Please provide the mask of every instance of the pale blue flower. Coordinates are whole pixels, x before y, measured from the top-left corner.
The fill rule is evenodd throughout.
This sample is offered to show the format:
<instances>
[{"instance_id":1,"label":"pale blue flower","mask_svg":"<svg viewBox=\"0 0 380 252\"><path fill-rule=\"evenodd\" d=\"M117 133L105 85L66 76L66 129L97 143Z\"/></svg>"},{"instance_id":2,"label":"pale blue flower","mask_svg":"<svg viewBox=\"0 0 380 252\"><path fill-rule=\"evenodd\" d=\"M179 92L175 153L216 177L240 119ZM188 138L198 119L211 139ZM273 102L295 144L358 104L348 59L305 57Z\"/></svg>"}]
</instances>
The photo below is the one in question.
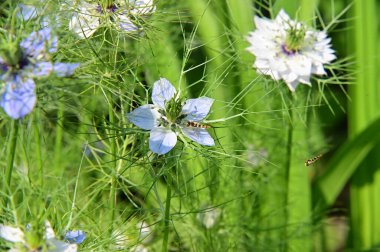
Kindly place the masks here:
<instances>
[{"instance_id":1,"label":"pale blue flower","mask_svg":"<svg viewBox=\"0 0 380 252\"><path fill-rule=\"evenodd\" d=\"M19 246L15 245L17 248L13 248L8 251L37 251L36 247L31 247L31 244L28 243L27 234L31 229L31 225L28 225L26 233L25 233L19 228L0 224L0 238L1 238L9 242L21 244L24 246L19 250ZM50 222L46 221L45 224L45 242L44 246L46 246L48 252L77 252L77 244L70 244L56 239L54 231L51 226Z\"/></svg>"},{"instance_id":2,"label":"pale blue flower","mask_svg":"<svg viewBox=\"0 0 380 252\"><path fill-rule=\"evenodd\" d=\"M149 146L151 151L160 155L165 154L171 150L176 145L177 139L177 135L181 133L192 140L202 145L211 146L215 145L214 140L204 127L198 126L205 118L209 112L214 100L207 97L202 97L194 99L187 99L183 105L181 103L175 89L168 80L162 78L153 84L152 98L153 104L144 105L139 107L127 114L127 118L135 125L143 129L150 131Z\"/></svg>"},{"instance_id":3,"label":"pale blue flower","mask_svg":"<svg viewBox=\"0 0 380 252\"><path fill-rule=\"evenodd\" d=\"M5 83L0 90L0 105L9 116L14 119L19 119L30 113L33 109L36 103L35 84L33 78L38 77L44 77L49 75L53 72L60 77L72 75L74 71L80 64L74 63L54 63L50 61L50 54L56 52L58 42L56 36L52 36L50 28L44 28L40 30L33 32L26 38L19 43L19 53L11 52L16 56L11 60L0 57L0 83Z\"/></svg>"},{"instance_id":4,"label":"pale blue flower","mask_svg":"<svg viewBox=\"0 0 380 252\"><path fill-rule=\"evenodd\" d=\"M65 235L64 240L65 240L72 244L80 244L86 239L86 235L84 231L80 230L74 230L72 231L67 231Z\"/></svg>"}]
</instances>

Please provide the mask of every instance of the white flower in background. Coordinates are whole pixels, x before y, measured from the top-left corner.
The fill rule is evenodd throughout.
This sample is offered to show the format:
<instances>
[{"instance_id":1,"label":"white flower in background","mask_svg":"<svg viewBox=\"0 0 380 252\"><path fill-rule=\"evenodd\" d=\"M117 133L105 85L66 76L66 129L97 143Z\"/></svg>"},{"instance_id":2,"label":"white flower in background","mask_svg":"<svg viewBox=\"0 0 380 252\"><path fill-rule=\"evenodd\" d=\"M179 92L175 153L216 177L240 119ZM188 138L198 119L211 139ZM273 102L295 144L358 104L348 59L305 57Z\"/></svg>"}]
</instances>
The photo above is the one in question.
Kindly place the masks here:
<instances>
[{"instance_id":1,"label":"white flower in background","mask_svg":"<svg viewBox=\"0 0 380 252\"><path fill-rule=\"evenodd\" d=\"M142 243L146 244L152 241L153 236L152 235L152 231L148 223L144 221L141 221L137 223L136 226L139 232L139 239Z\"/></svg>"},{"instance_id":2,"label":"white flower in background","mask_svg":"<svg viewBox=\"0 0 380 252\"><path fill-rule=\"evenodd\" d=\"M282 9L274 20L263 18L255 17L256 30L250 33L246 40L252 45L246 49L256 56L256 60L254 66L260 73L269 75L275 80L284 80L291 91L295 91L299 83L310 85L310 78L311 74L322 75L326 74L323 65L330 62L336 58L330 44L331 39L327 37L326 31L314 31L302 23L291 20Z\"/></svg>"},{"instance_id":3,"label":"white flower in background","mask_svg":"<svg viewBox=\"0 0 380 252\"><path fill-rule=\"evenodd\" d=\"M128 0L104 1L105 3L100 4L91 2L90 3L83 0L78 4L77 13L74 14L69 23L69 28L81 38L86 38L91 36L100 26L103 18L109 18L117 27L124 31L129 33L139 30L139 24L138 19L155 11L155 6L152 0Z\"/></svg>"},{"instance_id":4,"label":"white flower in background","mask_svg":"<svg viewBox=\"0 0 380 252\"><path fill-rule=\"evenodd\" d=\"M77 252L77 244L71 244L60 241L55 238L55 235L50 223L47 220L45 223L45 244L35 244L35 241L39 239L31 239L34 238L30 225L27 226L27 232L25 233L20 229L15 227L7 226L0 224L0 237L10 242L15 243L15 247L8 251L15 252L23 252L26 248L28 252L29 251L36 251L42 247L47 249L47 252Z\"/></svg>"},{"instance_id":5,"label":"white flower in background","mask_svg":"<svg viewBox=\"0 0 380 252\"><path fill-rule=\"evenodd\" d=\"M213 103L213 99L206 97L202 97L194 99L189 99L182 105L178 94L173 86L168 80L162 78L153 84L152 100L154 104L149 104L141 106L127 114L127 118L135 125L143 129L150 131L149 147L151 151L160 155L166 154L176 145L177 139L177 134L182 133L192 140L202 145L211 146L215 145L214 140L206 130L200 123L208 114Z\"/></svg>"},{"instance_id":6,"label":"white flower in background","mask_svg":"<svg viewBox=\"0 0 380 252\"><path fill-rule=\"evenodd\" d=\"M217 208L209 208L199 213L198 212L197 217L198 221L206 228L209 229L215 226L219 219L221 214L221 209Z\"/></svg>"}]
</instances>

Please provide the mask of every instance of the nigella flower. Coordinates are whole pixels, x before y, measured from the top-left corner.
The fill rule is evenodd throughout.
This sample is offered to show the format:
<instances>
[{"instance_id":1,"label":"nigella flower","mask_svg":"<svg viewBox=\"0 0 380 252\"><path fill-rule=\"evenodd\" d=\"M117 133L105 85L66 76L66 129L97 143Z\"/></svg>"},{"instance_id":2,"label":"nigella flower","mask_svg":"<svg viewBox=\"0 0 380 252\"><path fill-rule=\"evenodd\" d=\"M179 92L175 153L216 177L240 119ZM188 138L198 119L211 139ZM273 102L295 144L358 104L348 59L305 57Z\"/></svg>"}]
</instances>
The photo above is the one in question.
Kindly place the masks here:
<instances>
[{"instance_id":1,"label":"nigella flower","mask_svg":"<svg viewBox=\"0 0 380 252\"><path fill-rule=\"evenodd\" d=\"M60 241L55 238L55 235L50 223L47 220L45 223L45 240L40 243L39 241L42 237L36 237L36 234L32 233L32 228L29 224L25 233L19 228L14 227L10 226L6 226L0 223L0 237L9 242L16 243L13 249L8 250L14 252L33 251L37 251L60 252L77 252L77 244L70 244Z\"/></svg>"},{"instance_id":2,"label":"nigella flower","mask_svg":"<svg viewBox=\"0 0 380 252\"><path fill-rule=\"evenodd\" d=\"M82 0L78 7L78 12L71 18L69 25L69 29L76 33L79 37L84 38L90 37L98 28L101 24L102 18L106 18L109 17L112 22L120 29L128 33L137 31L139 29L137 20L135 19L142 16L147 15L155 11L155 7L152 0L124 0L104 1L104 3L89 3Z\"/></svg>"},{"instance_id":3,"label":"nigella flower","mask_svg":"<svg viewBox=\"0 0 380 252\"><path fill-rule=\"evenodd\" d=\"M85 240L86 236L85 232L81 230L75 230L71 231L67 231L65 235L64 240L66 240L70 243L76 244L80 244Z\"/></svg>"},{"instance_id":4,"label":"nigella flower","mask_svg":"<svg viewBox=\"0 0 380 252\"><path fill-rule=\"evenodd\" d=\"M72 75L74 71L79 65L78 63L57 63L53 64L50 60L50 53L57 52L57 37L51 35L51 28L45 28L32 33L18 44L14 45L11 50L6 51L1 51L0 64L0 84L3 83L2 88L0 85L0 105L9 116L14 119L19 119L30 113L34 108L36 101L35 86L34 77L43 77L48 75L52 72L55 72L57 76L61 77L65 76Z\"/></svg>"},{"instance_id":5,"label":"nigella flower","mask_svg":"<svg viewBox=\"0 0 380 252\"><path fill-rule=\"evenodd\" d=\"M263 18L255 17L255 22L257 29L248 36L247 39L251 46L246 49L256 56L256 60L254 65L262 74L270 75L273 79L278 80L283 79L291 91L295 91L299 83L310 85L310 76L313 74L322 75L326 74L323 65L330 62L336 58L330 44L331 39L327 37L326 31L314 31L302 23L291 20L282 9L274 20L270 20Z\"/></svg>"},{"instance_id":6,"label":"nigella flower","mask_svg":"<svg viewBox=\"0 0 380 252\"><path fill-rule=\"evenodd\" d=\"M162 155L170 151L176 145L177 139L177 134L182 133L192 140L202 145L210 146L214 146L214 141L206 129L199 124L208 114L213 103L213 99L206 97L202 97L194 99L189 99L182 105L178 93L176 95L176 90L168 80L162 78L155 82L153 86L152 98L153 104L142 105L126 115L132 123L141 128L150 131L149 146L152 152Z\"/></svg>"}]
</instances>

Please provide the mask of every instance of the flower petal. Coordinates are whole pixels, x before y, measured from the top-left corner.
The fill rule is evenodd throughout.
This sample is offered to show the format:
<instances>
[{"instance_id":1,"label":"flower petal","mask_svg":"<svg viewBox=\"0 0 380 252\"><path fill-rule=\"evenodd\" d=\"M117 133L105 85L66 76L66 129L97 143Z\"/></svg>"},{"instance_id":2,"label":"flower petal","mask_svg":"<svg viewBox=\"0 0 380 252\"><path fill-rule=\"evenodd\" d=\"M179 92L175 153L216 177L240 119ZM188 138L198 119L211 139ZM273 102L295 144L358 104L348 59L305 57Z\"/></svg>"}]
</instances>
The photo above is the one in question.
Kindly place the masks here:
<instances>
[{"instance_id":1,"label":"flower petal","mask_svg":"<svg viewBox=\"0 0 380 252\"><path fill-rule=\"evenodd\" d=\"M24 82L19 76L15 76L13 80L6 82L5 92L3 93L0 101L0 105L9 116L14 119L19 119L30 113L33 109L36 103L35 84L32 79L26 79Z\"/></svg>"},{"instance_id":2,"label":"flower petal","mask_svg":"<svg viewBox=\"0 0 380 252\"><path fill-rule=\"evenodd\" d=\"M127 119L135 125L143 129L147 130L151 130L156 127L158 126L158 120L161 116L161 115L158 111L157 107L151 104L147 104L139 107L134 110L126 115Z\"/></svg>"},{"instance_id":3,"label":"flower petal","mask_svg":"<svg viewBox=\"0 0 380 252\"><path fill-rule=\"evenodd\" d=\"M122 14L118 15L118 16L120 28L126 32L131 33L129 32L134 32L138 30L138 27L134 24L133 23L130 19L127 14Z\"/></svg>"},{"instance_id":4,"label":"flower petal","mask_svg":"<svg viewBox=\"0 0 380 252\"><path fill-rule=\"evenodd\" d=\"M8 241L13 242L19 242L24 243L24 234L21 230L21 229L15 227L7 226L0 224L0 237Z\"/></svg>"},{"instance_id":5,"label":"flower petal","mask_svg":"<svg viewBox=\"0 0 380 252\"><path fill-rule=\"evenodd\" d=\"M36 76L40 77L47 76L53 71L53 64L50 62L39 62L27 68L31 68L33 75Z\"/></svg>"},{"instance_id":6,"label":"flower petal","mask_svg":"<svg viewBox=\"0 0 380 252\"><path fill-rule=\"evenodd\" d=\"M77 244L70 244L54 239L56 238L50 238L52 239L47 239L48 251L51 252L76 252L77 250Z\"/></svg>"},{"instance_id":7,"label":"flower petal","mask_svg":"<svg viewBox=\"0 0 380 252\"><path fill-rule=\"evenodd\" d=\"M70 231L66 232L64 239L68 241L70 243L80 244L85 240L86 236L85 232L81 230L72 230L74 231Z\"/></svg>"},{"instance_id":8,"label":"flower petal","mask_svg":"<svg viewBox=\"0 0 380 252\"><path fill-rule=\"evenodd\" d=\"M19 4L18 7L20 8L20 12L17 13L17 16L21 18L25 21L27 21L31 19L36 18L38 13L37 12L37 8L33 6L23 4Z\"/></svg>"},{"instance_id":9,"label":"flower petal","mask_svg":"<svg viewBox=\"0 0 380 252\"><path fill-rule=\"evenodd\" d=\"M156 8L153 2L153 0L129 0L129 4L132 8L131 7L130 13L133 15L145 15L154 12Z\"/></svg>"},{"instance_id":10,"label":"flower petal","mask_svg":"<svg viewBox=\"0 0 380 252\"><path fill-rule=\"evenodd\" d=\"M46 239L51 239L55 238L55 234L53 229L52 228L51 223L49 221L45 221L45 233Z\"/></svg>"},{"instance_id":11,"label":"flower petal","mask_svg":"<svg viewBox=\"0 0 380 252\"><path fill-rule=\"evenodd\" d=\"M152 99L153 103L160 108L165 110L165 103L173 98L176 92L176 90L172 84L166 79L164 78L159 78L161 79L157 81L153 84Z\"/></svg>"},{"instance_id":12,"label":"flower petal","mask_svg":"<svg viewBox=\"0 0 380 252\"><path fill-rule=\"evenodd\" d=\"M76 68L79 67L80 64L78 63L55 63L54 66L54 73L59 77L63 77L73 75Z\"/></svg>"},{"instance_id":13,"label":"flower petal","mask_svg":"<svg viewBox=\"0 0 380 252\"><path fill-rule=\"evenodd\" d=\"M27 38L22 41L21 41L20 45L23 49L24 47L25 52L28 56L38 60L45 59L47 56L47 52L52 53L56 52L57 50L58 39L56 36L52 36L50 28L44 28L36 32L32 32Z\"/></svg>"},{"instance_id":14,"label":"flower petal","mask_svg":"<svg viewBox=\"0 0 380 252\"><path fill-rule=\"evenodd\" d=\"M168 152L175 146L177 141L177 137L175 133L169 129L161 127L157 127L157 128L152 129L150 133L149 143L149 147L151 151L160 155L166 154Z\"/></svg>"},{"instance_id":15,"label":"flower petal","mask_svg":"<svg viewBox=\"0 0 380 252\"><path fill-rule=\"evenodd\" d=\"M183 127L181 129L184 135L191 139L192 140L202 145L210 146L214 146L215 144L213 139L206 129L193 127Z\"/></svg>"},{"instance_id":16,"label":"flower petal","mask_svg":"<svg viewBox=\"0 0 380 252\"><path fill-rule=\"evenodd\" d=\"M69 29L78 35L82 39L90 37L96 30L99 26L100 25L99 18L96 14L96 6L86 3L79 7L78 13L74 14L69 23Z\"/></svg>"},{"instance_id":17,"label":"flower petal","mask_svg":"<svg viewBox=\"0 0 380 252\"><path fill-rule=\"evenodd\" d=\"M206 97L201 97L199 98L186 100L185 104L182 109L182 114L186 115L185 119L189 121L194 121L196 122L202 120L207 116L214 101L214 99Z\"/></svg>"}]
</instances>

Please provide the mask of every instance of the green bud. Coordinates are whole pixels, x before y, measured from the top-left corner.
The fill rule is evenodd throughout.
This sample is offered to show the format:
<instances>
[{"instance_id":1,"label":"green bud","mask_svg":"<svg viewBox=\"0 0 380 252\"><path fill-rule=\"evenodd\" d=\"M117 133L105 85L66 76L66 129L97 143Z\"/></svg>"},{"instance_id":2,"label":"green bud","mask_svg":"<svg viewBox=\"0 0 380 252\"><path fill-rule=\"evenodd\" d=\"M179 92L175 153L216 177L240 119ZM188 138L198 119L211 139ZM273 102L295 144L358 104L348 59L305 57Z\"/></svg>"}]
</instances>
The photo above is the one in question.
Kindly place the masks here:
<instances>
[{"instance_id":1,"label":"green bud","mask_svg":"<svg viewBox=\"0 0 380 252\"><path fill-rule=\"evenodd\" d=\"M181 100L177 99L175 94L175 96L165 104L166 106L166 111L165 109L167 120L171 123L176 123L177 118L180 116L182 109L182 107Z\"/></svg>"}]
</instances>

